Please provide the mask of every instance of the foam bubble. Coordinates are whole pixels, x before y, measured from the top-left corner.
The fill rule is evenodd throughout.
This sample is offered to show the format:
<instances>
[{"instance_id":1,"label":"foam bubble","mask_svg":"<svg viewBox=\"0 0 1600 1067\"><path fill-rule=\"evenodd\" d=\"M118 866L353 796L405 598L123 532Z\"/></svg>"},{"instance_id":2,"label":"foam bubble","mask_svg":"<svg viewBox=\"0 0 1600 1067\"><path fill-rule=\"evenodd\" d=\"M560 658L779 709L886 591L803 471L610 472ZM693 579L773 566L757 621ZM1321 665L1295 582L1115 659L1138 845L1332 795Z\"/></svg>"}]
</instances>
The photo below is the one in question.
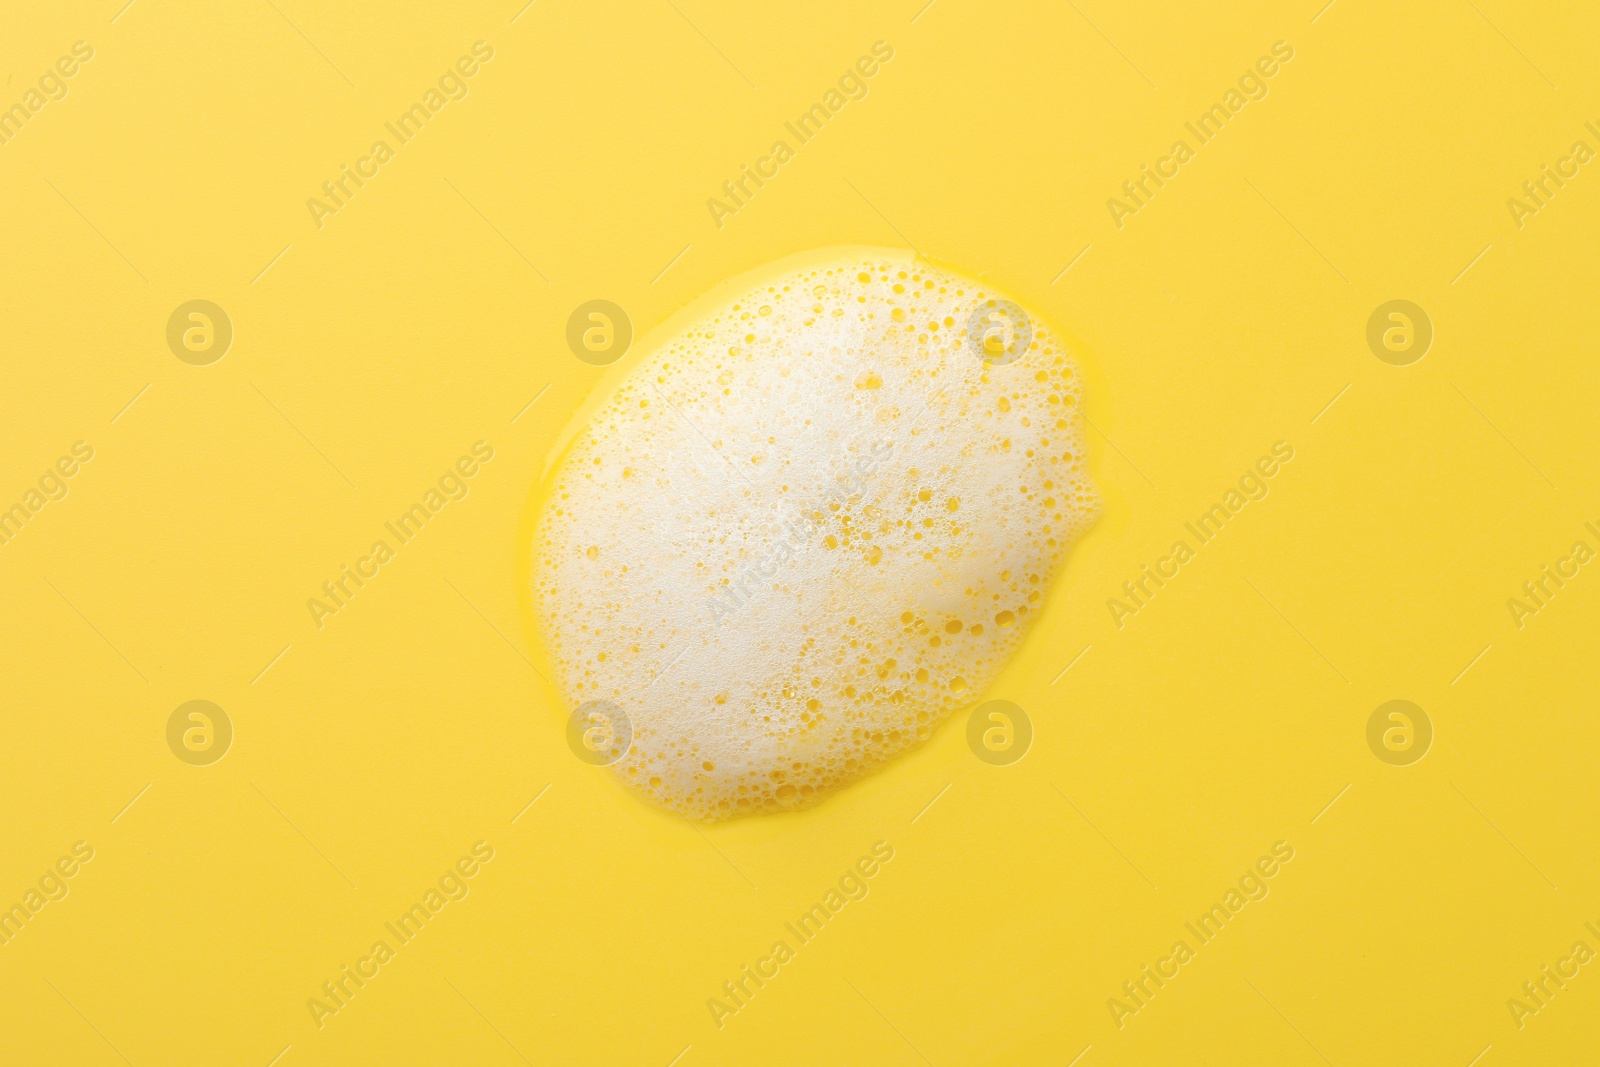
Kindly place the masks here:
<instances>
[{"instance_id":1,"label":"foam bubble","mask_svg":"<svg viewBox=\"0 0 1600 1067\"><path fill-rule=\"evenodd\" d=\"M887 254L855 257L782 275L710 311L638 364L578 435L556 471L534 540L534 603L546 647L569 706L602 699L622 708L632 727L632 745L612 769L634 792L688 817L706 820L807 806L924 741L951 711L973 703L999 672L1039 609L1067 548L1092 520L1099 504L1087 471L1080 421L1081 378L1058 336L1030 316L1025 330L969 340L968 319L1010 306L989 287L918 260Z\"/></svg>"}]
</instances>

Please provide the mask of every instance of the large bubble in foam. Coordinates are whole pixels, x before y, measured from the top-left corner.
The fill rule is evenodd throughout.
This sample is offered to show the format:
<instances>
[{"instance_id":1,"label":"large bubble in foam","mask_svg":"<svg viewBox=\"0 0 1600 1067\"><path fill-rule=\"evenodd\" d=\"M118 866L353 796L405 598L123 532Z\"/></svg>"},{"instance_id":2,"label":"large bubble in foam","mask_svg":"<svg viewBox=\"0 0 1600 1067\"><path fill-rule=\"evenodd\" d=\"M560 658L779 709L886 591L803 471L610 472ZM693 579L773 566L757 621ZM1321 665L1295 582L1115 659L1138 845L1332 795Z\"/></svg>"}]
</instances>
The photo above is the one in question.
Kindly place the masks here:
<instances>
[{"instance_id":1,"label":"large bubble in foam","mask_svg":"<svg viewBox=\"0 0 1600 1067\"><path fill-rule=\"evenodd\" d=\"M1098 506L1085 461L1080 412L1082 381L1060 338L982 283L897 253L862 253L777 276L706 313L637 364L576 437L553 474L533 543L534 606L547 652L569 706L608 701L629 718L632 745L611 768L631 790L689 818L703 820L805 807L928 739L949 713L976 700L1015 650L1071 544L1092 520Z\"/></svg>"}]
</instances>

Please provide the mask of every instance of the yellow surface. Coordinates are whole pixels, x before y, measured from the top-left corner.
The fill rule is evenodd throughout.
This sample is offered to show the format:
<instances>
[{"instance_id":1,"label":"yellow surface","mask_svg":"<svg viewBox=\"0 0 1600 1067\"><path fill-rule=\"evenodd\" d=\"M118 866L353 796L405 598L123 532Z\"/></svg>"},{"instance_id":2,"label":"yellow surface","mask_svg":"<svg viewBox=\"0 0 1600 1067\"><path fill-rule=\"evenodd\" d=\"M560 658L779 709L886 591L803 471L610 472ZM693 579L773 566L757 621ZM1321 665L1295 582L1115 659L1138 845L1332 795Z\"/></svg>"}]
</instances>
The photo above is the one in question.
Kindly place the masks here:
<instances>
[{"instance_id":1,"label":"yellow surface","mask_svg":"<svg viewBox=\"0 0 1600 1067\"><path fill-rule=\"evenodd\" d=\"M1542 1064L1582 1062L1600 1034L1600 970L1592 961L1519 1021L1506 1002L1599 937L1594 701L1600 570L1586 565L1519 628L1507 601L1600 528L1600 465L1594 445L1600 173L1568 159L1576 140L1600 150L1600 13L1581 3L1286 4L908 3L349 4L77 1L8 9L0 56L7 107L83 40L94 53L0 148L4 389L0 397L0 508L19 503L78 441L94 451L0 550L0 675L4 680L0 905L60 890L0 946L0 1059L9 1064L1067 1064ZM641 340L697 294L780 257L838 243L908 247L990 280L1081 340L1105 518L1075 552L1039 626L990 694L1026 708L1037 735L1021 763L980 763L953 720L922 750L811 812L697 829L636 802L565 748L558 696L531 669L515 553L526 503L562 428L604 375L566 350L567 315L594 297L624 306ZM705 204L880 40L894 58L720 228ZM1280 440L1295 458L1120 629L1107 605ZM879 841L894 852L852 900L720 1029L707 1005ZM306 605L481 440L494 457L320 629ZM494 56L320 228L306 204L481 40ZM1394 367L1367 348L1367 318L1389 299L1415 301L1435 327L1425 358ZM1415 701L1435 728L1426 758L1398 767L1367 748L1368 717L1389 699ZM168 316L194 298L223 307L235 334L221 361L191 366L167 348ZM190 699L222 707L235 733L223 760L192 766L168 748L168 717ZM1208 145L1184 130L1282 40L1294 53ZM1185 931L1281 841L1294 854L1207 945ZM1120 229L1106 203L1182 137L1194 154ZM1134 1015L1107 1006L1181 939L1194 956ZM336 1014L307 1007L381 939L393 954ZM442 879L456 896L406 945L385 930ZM1537 213L1507 206L1548 163L1578 171Z\"/></svg>"}]
</instances>

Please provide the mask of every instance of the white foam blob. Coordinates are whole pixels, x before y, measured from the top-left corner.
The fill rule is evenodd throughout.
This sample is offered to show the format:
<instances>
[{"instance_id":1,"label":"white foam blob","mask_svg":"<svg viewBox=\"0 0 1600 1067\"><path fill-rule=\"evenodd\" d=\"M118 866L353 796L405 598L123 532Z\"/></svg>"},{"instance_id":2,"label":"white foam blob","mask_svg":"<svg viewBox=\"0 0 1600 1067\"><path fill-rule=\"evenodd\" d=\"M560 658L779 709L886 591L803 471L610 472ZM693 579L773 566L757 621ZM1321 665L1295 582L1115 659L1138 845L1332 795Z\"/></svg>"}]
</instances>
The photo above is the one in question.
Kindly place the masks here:
<instances>
[{"instance_id":1,"label":"white foam blob","mask_svg":"<svg viewBox=\"0 0 1600 1067\"><path fill-rule=\"evenodd\" d=\"M705 820L806 806L926 740L942 719L979 697L1018 645L1073 540L1090 524L1099 505L1086 466L1080 421L1081 379L1059 338L1033 316L1025 351L1003 337L1017 359L986 363L967 337L968 316L1002 297L982 283L893 253L858 256L778 276L711 311L645 358L599 408L556 469L533 544L534 604L547 651L569 706L609 700L631 720L633 744L612 769L634 792L690 818Z\"/></svg>"}]
</instances>

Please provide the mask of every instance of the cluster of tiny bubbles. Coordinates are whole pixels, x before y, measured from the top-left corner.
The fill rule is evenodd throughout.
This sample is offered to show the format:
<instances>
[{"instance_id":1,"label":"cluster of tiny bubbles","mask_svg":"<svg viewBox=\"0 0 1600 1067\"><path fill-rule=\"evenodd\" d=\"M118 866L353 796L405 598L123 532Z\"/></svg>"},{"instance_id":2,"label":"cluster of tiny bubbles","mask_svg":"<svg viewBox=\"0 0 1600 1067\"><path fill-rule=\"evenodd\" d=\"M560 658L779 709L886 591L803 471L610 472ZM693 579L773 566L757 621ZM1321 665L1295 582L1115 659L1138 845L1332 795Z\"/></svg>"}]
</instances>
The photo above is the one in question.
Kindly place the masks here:
<instances>
[{"instance_id":1,"label":"cluster of tiny bubbles","mask_svg":"<svg viewBox=\"0 0 1600 1067\"><path fill-rule=\"evenodd\" d=\"M928 740L940 722L988 688L1037 615L1068 548L1092 522L1099 505L1084 457L1081 377L1061 340L1049 328L981 283L918 261L884 256L798 270L745 292L695 321L639 364L597 411L556 470L535 538L533 588L541 633L569 707L601 707L631 735L610 769L636 794L694 820L806 807Z\"/></svg>"}]
</instances>

